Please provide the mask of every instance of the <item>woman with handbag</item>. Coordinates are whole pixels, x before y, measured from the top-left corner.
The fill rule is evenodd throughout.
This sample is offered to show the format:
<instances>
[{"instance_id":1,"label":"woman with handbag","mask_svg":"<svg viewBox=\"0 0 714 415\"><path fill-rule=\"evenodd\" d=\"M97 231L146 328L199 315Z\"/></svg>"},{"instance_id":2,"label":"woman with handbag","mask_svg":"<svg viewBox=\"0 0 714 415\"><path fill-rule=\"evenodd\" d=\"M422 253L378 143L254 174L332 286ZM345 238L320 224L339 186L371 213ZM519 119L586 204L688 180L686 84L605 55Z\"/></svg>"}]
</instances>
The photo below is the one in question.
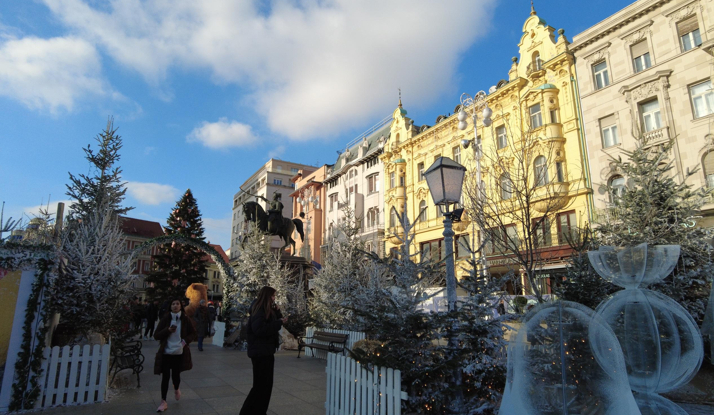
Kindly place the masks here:
<instances>
[{"instance_id":1,"label":"woman with handbag","mask_svg":"<svg viewBox=\"0 0 714 415\"><path fill-rule=\"evenodd\" d=\"M181 394L179 389L180 383L180 372L192 369L192 363L190 351L188 344L196 338L196 331L191 321L184 313L183 306L181 300L177 298L171 301L170 311L162 317L158 325L154 336L160 343L159 349L156 355L154 369L154 374L162 374L161 393L162 401L156 412L164 412L168 407L166 400L170 378L172 379L175 392L175 399L179 401Z\"/></svg>"},{"instance_id":2,"label":"woman with handbag","mask_svg":"<svg viewBox=\"0 0 714 415\"><path fill-rule=\"evenodd\" d=\"M283 324L287 322L288 318L284 317L275 303L275 289L264 285L259 292L256 300L251 304L247 332L248 345L247 356L251 358L253 370L253 386L245 400L239 415L266 415L272 392L274 372L274 355L279 343L279 332Z\"/></svg>"}]
</instances>

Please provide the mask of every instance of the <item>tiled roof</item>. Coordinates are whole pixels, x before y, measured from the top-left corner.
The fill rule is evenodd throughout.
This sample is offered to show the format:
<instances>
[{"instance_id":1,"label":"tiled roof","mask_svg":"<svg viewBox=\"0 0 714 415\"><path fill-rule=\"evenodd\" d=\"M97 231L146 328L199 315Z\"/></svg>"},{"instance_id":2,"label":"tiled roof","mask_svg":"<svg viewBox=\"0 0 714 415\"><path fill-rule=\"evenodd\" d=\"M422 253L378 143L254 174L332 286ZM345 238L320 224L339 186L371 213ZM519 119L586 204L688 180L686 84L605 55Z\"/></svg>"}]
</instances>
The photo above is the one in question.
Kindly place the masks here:
<instances>
[{"instance_id":1,"label":"tiled roof","mask_svg":"<svg viewBox=\"0 0 714 415\"><path fill-rule=\"evenodd\" d=\"M212 247L219 253L225 262L225 263L229 263L230 261L228 257L222 247L218 244L208 244ZM205 255L203 259L209 262L210 263L214 263L214 262L209 255Z\"/></svg>"},{"instance_id":2,"label":"tiled roof","mask_svg":"<svg viewBox=\"0 0 714 415\"><path fill-rule=\"evenodd\" d=\"M157 222L143 220L134 218L124 217L120 217L121 221L120 225L124 234L144 238L152 238L164 235L163 227Z\"/></svg>"}]
</instances>

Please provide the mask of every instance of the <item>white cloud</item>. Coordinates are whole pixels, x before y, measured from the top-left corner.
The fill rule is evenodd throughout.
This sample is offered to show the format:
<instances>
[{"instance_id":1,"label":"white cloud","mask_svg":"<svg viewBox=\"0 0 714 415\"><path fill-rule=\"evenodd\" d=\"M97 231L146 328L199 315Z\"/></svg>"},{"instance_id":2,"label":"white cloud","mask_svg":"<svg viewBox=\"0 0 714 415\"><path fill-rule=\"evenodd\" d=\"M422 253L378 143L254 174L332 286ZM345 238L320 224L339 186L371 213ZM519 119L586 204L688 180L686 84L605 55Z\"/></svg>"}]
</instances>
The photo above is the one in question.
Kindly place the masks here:
<instances>
[{"instance_id":1,"label":"white cloud","mask_svg":"<svg viewBox=\"0 0 714 415\"><path fill-rule=\"evenodd\" d=\"M211 218L203 217L202 219L205 231L205 235L206 241L215 244L220 244L224 250L230 248L231 231L232 219L230 215L223 218Z\"/></svg>"},{"instance_id":2,"label":"white cloud","mask_svg":"<svg viewBox=\"0 0 714 415\"><path fill-rule=\"evenodd\" d=\"M31 109L47 110L53 114L62 110L73 111L77 100L89 96L103 96L110 93L110 89L100 77L101 67L98 55L93 45L85 40L75 37L43 39L31 37L12 39L0 42L0 94L19 101Z\"/></svg>"},{"instance_id":3,"label":"white cloud","mask_svg":"<svg viewBox=\"0 0 714 415\"><path fill-rule=\"evenodd\" d=\"M204 121L201 126L194 129L187 137L187 142L200 142L205 146L214 149L252 145L257 141L257 137L253 134L251 126L234 121L228 122L226 118L220 118L218 122L210 123Z\"/></svg>"},{"instance_id":4,"label":"white cloud","mask_svg":"<svg viewBox=\"0 0 714 415\"><path fill-rule=\"evenodd\" d=\"M179 190L172 186L163 184L154 183L130 182L129 181L126 186L129 194L136 199L139 203L147 205L158 205L162 203L175 202L180 194Z\"/></svg>"},{"instance_id":5,"label":"white cloud","mask_svg":"<svg viewBox=\"0 0 714 415\"><path fill-rule=\"evenodd\" d=\"M183 0L146 2L134 1L116 1L101 9L93 7L94 2L78 0L44 0L54 15L77 35L98 46L119 63L140 73L150 85L160 88L173 67L208 70L216 83L236 83L252 92L246 103L251 105L263 116L271 130L297 140L324 137L347 129L363 127L391 110L396 104L396 88L403 88L405 107L415 103L426 104L454 86L454 77L460 54L490 29L490 19L496 0L456 0L446 3L427 0L339 0L323 1L305 0L265 2L251 1L232 2Z\"/></svg>"}]
</instances>

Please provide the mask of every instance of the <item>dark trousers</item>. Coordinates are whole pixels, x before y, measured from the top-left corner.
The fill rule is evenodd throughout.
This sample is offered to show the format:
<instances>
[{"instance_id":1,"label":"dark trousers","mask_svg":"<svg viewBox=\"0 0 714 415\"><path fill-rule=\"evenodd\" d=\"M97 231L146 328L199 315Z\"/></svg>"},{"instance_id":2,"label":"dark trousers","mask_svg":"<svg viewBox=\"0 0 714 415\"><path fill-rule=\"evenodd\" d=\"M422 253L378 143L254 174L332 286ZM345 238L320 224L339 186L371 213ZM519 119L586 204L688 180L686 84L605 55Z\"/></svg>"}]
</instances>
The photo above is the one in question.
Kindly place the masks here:
<instances>
[{"instance_id":1,"label":"dark trousers","mask_svg":"<svg viewBox=\"0 0 714 415\"><path fill-rule=\"evenodd\" d=\"M253 386L245 400L239 415L266 415L269 405L272 392L274 372L274 355L269 356L251 358L253 369Z\"/></svg>"},{"instance_id":2,"label":"dark trousers","mask_svg":"<svg viewBox=\"0 0 714 415\"><path fill-rule=\"evenodd\" d=\"M198 350L201 351L203 350L203 343L204 337L200 336L198 336L197 341Z\"/></svg>"},{"instance_id":3,"label":"dark trousers","mask_svg":"<svg viewBox=\"0 0 714 415\"><path fill-rule=\"evenodd\" d=\"M174 390L178 390L180 385L180 375L182 359L182 355L174 355L164 354L162 360L162 373L161 392L162 400L166 400L169 383L169 376L173 381Z\"/></svg>"},{"instance_id":4,"label":"dark trousers","mask_svg":"<svg viewBox=\"0 0 714 415\"><path fill-rule=\"evenodd\" d=\"M153 338L155 326L156 321L149 318L147 321L147 325L144 334L145 338L147 336L151 338Z\"/></svg>"}]
</instances>

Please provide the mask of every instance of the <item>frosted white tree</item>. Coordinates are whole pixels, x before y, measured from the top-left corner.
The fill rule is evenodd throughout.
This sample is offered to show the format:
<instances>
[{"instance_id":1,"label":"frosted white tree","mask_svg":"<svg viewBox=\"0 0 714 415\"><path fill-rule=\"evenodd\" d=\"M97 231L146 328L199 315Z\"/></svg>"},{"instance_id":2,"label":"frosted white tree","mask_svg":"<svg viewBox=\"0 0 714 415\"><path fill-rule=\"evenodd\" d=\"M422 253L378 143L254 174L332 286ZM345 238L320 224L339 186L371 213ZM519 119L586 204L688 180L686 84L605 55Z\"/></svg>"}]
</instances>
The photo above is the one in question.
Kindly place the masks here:
<instances>
[{"instance_id":1,"label":"frosted white tree","mask_svg":"<svg viewBox=\"0 0 714 415\"><path fill-rule=\"evenodd\" d=\"M129 252L125 250L126 243L119 224L119 219L112 208L104 204L88 214L83 221L74 223L63 231L58 249L62 262L55 278L50 281L50 290L53 308L60 314L60 321L74 333L88 334L94 332L110 337L120 332L126 319L124 307L132 295L131 285L134 280L131 274L134 264Z\"/></svg>"},{"instance_id":2,"label":"frosted white tree","mask_svg":"<svg viewBox=\"0 0 714 415\"><path fill-rule=\"evenodd\" d=\"M281 264L279 256L270 250L270 236L265 236L253 223L249 223L245 239L242 244L238 246L238 255L236 260L232 262L235 273L235 279L228 278L225 285L226 304L229 313L235 313L237 318L243 318L247 313L251 303L257 296L259 289L266 285L270 285L278 290L276 300L282 304L287 304L288 292L286 288L289 271Z\"/></svg>"}]
</instances>

